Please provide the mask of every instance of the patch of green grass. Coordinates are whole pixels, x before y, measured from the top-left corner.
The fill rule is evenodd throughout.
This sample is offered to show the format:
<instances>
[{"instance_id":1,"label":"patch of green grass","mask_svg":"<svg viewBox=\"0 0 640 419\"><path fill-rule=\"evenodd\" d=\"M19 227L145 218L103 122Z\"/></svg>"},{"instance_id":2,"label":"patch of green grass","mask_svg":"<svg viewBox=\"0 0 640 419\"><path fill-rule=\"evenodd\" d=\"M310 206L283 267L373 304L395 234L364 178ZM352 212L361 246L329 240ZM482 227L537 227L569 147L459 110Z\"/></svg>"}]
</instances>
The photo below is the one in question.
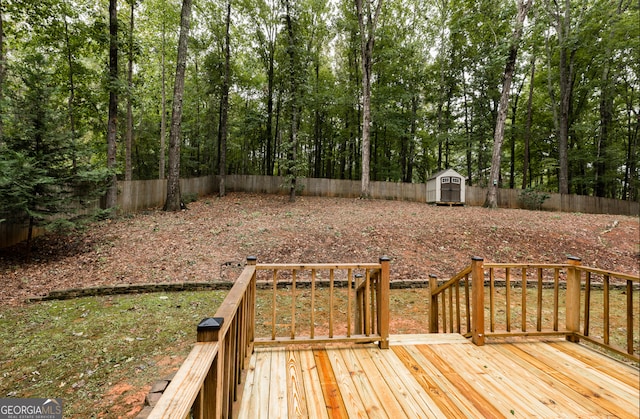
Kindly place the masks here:
<instances>
[{"instance_id":1,"label":"patch of green grass","mask_svg":"<svg viewBox=\"0 0 640 419\"><path fill-rule=\"evenodd\" d=\"M168 374L189 351L196 338L196 326L201 319L213 315L226 295L226 291L175 293L83 298L72 300L43 302L22 307L0 307L0 339L3 343L0 347L0 397L27 397L63 398L65 417L116 417L114 412L109 413L110 406L123 403L115 397L127 397L126 392L107 397L112 386L125 383L133 390L141 388Z\"/></svg>"}]
</instances>

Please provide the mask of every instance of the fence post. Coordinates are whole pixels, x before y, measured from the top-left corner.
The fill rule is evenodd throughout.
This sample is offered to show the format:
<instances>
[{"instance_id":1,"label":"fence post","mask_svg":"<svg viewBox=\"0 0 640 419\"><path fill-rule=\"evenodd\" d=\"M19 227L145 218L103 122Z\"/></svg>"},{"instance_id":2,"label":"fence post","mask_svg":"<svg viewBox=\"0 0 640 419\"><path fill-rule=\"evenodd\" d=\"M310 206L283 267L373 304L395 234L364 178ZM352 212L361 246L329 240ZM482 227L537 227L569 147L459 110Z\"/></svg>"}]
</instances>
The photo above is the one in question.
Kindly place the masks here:
<instances>
[{"instance_id":1,"label":"fence post","mask_svg":"<svg viewBox=\"0 0 640 419\"><path fill-rule=\"evenodd\" d=\"M439 333L438 316L438 296L433 294L438 286L438 281L436 275L430 274L429 277L430 302L429 307L429 333Z\"/></svg>"},{"instance_id":2,"label":"fence post","mask_svg":"<svg viewBox=\"0 0 640 419\"><path fill-rule=\"evenodd\" d=\"M571 342L579 342L578 334L580 329L580 303L581 281L581 273L575 268L581 265L581 259L573 256L569 256L568 259L567 275L566 280L566 329L573 334L567 335L567 340Z\"/></svg>"},{"instance_id":3,"label":"fence post","mask_svg":"<svg viewBox=\"0 0 640 419\"><path fill-rule=\"evenodd\" d=\"M378 289L376 294L377 298L377 303L378 331L380 335L380 341L378 345L380 349L389 349L389 322L390 320L389 305L390 273L390 257L384 256L379 259L381 266L381 274L377 285Z\"/></svg>"},{"instance_id":4,"label":"fence post","mask_svg":"<svg viewBox=\"0 0 640 419\"><path fill-rule=\"evenodd\" d=\"M484 315L484 277L483 258L477 257L472 257L472 265L471 263L472 276L472 342L478 346L483 346L485 342Z\"/></svg>"},{"instance_id":5,"label":"fence post","mask_svg":"<svg viewBox=\"0 0 640 419\"><path fill-rule=\"evenodd\" d=\"M195 405L194 417L213 419L222 417L222 412L223 398L222 392L224 365L224 345L218 342L218 352L209 370ZM219 341L218 333L223 323L224 319L220 317L205 318L198 324L197 331L197 342L214 342Z\"/></svg>"}]
</instances>

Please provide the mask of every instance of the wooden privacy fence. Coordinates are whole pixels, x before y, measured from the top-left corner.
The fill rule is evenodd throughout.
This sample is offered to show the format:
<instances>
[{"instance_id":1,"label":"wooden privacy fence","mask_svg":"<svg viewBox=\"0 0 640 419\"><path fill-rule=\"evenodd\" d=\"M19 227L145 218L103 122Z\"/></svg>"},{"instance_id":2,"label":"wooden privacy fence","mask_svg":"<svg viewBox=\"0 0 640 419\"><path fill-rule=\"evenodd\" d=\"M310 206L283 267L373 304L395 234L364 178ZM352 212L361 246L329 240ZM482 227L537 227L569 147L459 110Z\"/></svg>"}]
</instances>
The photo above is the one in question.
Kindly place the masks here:
<instances>
[{"instance_id":1,"label":"wooden privacy fence","mask_svg":"<svg viewBox=\"0 0 640 419\"><path fill-rule=\"evenodd\" d=\"M572 212L615 214L637 216L640 212L640 202L628 201L598 197L566 194L548 193L549 197L541 206L542 210ZM323 179L315 178L298 178L297 185L299 195L355 198L360 196L361 190L361 182L357 180ZM241 192L279 194L288 193L286 177L250 175L227 175L225 185L228 192ZM373 180L370 184L370 197L376 199L403 200L417 202L426 202L426 183L378 182ZM503 208L526 208L519 197L523 190L515 189L498 189L498 207ZM465 205L472 206L482 206L486 200L487 188L467 185L465 189Z\"/></svg>"},{"instance_id":2,"label":"wooden privacy fence","mask_svg":"<svg viewBox=\"0 0 640 419\"><path fill-rule=\"evenodd\" d=\"M571 212L615 214L637 216L640 212L640 202L627 201L597 197L561 194L549 194L549 198L540 207L545 210ZM118 181L118 213L130 213L163 206L166 198L166 180L152 180ZM360 181L312 178L299 178L297 182L299 195L354 198L360 196L361 186ZM240 192L278 194L287 193L286 177L249 175L227 175L225 184L227 192ZM390 182L371 182L370 188L371 197L377 199L402 200L417 202L426 202L426 184ZM205 176L180 180L182 195L204 196L218 192L219 176ZM15 226L0 222L0 248L26 240L27 231L24 226ZM502 208L523 208L520 198L521 189L498 189L498 206ZM465 204L471 206L482 206L485 200L488 189L467 185Z\"/></svg>"},{"instance_id":3,"label":"wooden privacy fence","mask_svg":"<svg viewBox=\"0 0 640 419\"><path fill-rule=\"evenodd\" d=\"M472 258L471 264L447 281L439 285L436 277L430 276L429 332L434 333L443 332L462 333L479 346L489 337L565 335L568 340L576 342L582 339L633 360L640 361L640 343L634 329L640 313L640 277L583 266L578 258L570 257L566 264L526 264L484 263L483 258ZM613 306L624 307L622 322L612 315Z\"/></svg>"},{"instance_id":4,"label":"wooden privacy fence","mask_svg":"<svg viewBox=\"0 0 640 419\"><path fill-rule=\"evenodd\" d=\"M246 266L214 316L201 321L197 330L197 342L192 350L152 411L149 418L228 418L237 416L238 402L242 397L244 373L255 344L284 343L317 343L331 341L356 342L379 342L380 348L388 348L389 324L389 258L381 258L380 263L362 264L316 264L312 265L276 264L256 264L256 258L249 257ZM321 306L315 294L317 272L329 272L329 297L323 311L329 313L329 320L332 325L337 303L334 294L336 271L345 271L347 280L347 302L353 310L354 326L353 333L348 331L345 336L333 336L333 326L328 327L328 336L315 336L313 320L307 336L298 337L296 325L296 293L299 288L297 279L305 271L310 272L311 280L307 285L313 294L310 302L311 314ZM272 327L271 337L256 339L257 303L257 278L260 271L271 275L273 283L271 315ZM290 273L286 293L293 302L290 306L284 306L284 311L290 314L289 334L285 337L276 336L275 325L278 320L279 290L284 289L278 279L285 271ZM360 278L358 271L364 272Z\"/></svg>"}]
</instances>

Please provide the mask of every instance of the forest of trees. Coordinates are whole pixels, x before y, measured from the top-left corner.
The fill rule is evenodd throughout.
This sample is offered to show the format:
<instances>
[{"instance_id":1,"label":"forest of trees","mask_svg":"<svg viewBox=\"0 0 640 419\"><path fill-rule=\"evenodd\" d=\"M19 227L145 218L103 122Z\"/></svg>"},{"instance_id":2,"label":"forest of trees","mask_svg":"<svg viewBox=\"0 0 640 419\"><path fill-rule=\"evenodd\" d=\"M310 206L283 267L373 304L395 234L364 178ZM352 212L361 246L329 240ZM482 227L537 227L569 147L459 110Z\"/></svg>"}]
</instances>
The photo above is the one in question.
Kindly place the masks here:
<instances>
[{"instance_id":1,"label":"forest of trees","mask_svg":"<svg viewBox=\"0 0 640 419\"><path fill-rule=\"evenodd\" d=\"M182 178L212 174L255 174L407 182L423 182L439 170L452 167L467 177L469 185L493 185L491 171L494 137L502 131L498 186L639 200L640 62L640 2L631 0L427 0L0 0L0 200L8 201L23 193L22 202L44 194L46 184L64 190L70 185L97 190L115 179L170 178L172 166ZM181 32L187 37L182 96L177 94L178 42ZM503 86L508 86L503 102L505 117L498 118ZM522 25L518 26L517 15L524 4L527 8ZM179 151L179 158L170 165L169 148ZM511 63L511 82L503 84ZM187 1L190 19L183 21Z\"/></svg>"}]
</instances>

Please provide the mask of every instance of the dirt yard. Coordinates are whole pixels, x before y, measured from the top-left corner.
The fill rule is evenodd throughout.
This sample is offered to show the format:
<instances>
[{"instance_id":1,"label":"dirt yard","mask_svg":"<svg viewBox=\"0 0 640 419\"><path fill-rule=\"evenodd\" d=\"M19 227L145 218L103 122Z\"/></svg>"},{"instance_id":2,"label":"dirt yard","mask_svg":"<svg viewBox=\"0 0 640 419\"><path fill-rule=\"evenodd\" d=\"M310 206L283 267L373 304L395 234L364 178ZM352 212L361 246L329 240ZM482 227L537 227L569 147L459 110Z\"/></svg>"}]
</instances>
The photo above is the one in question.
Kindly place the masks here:
<instances>
[{"instance_id":1,"label":"dirt yard","mask_svg":"<svg viewBox=\"0 0 640 419\"><path fill-rule=\"evenodd\" d=\"M29 263L24 260L24 244L0 250L0 304L19 305L31 296L43 296L53 290L101 285L230 280L236 275L233 266L244 263L247 256L256 256L259 262L375 262L383 254L392 258L391 280L425 279L432 273L443 279L457 272L469 262L471 256L482 256L486 261L505 262L565 262L568 255L581 257L584 265L633 274L639 273L640 231L638 217L498 209L492 210L476 207L438 207L409 202L331 198L300 197L292 205L285 196L245 194L231 194L224 198L206 197L188 205L188 210L172 213L153 210L101 222L86 231L65 236L51 235L37 239Z\"/></svg>"}]
</instances>

